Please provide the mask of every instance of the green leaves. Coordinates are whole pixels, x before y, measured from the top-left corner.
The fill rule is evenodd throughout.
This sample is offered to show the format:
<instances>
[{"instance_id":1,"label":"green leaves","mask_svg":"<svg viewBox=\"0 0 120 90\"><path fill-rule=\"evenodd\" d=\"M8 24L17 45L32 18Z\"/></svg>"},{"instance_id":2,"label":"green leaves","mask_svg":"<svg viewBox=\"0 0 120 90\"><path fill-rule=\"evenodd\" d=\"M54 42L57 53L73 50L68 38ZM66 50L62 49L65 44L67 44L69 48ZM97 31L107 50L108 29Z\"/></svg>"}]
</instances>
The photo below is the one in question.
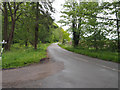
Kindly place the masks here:
<instances>
[{"instance_id":1,"label":"green leaves","mask_svg":"<svg viewBox=\"0 0 120 90\"><path fill-rule=\"evenodd\" d=\"M44 3L41 1L37 4L38 5L38 9L36 10L37 7L36 4L35 2L25 2L21 4L21 2L9 2L9 5L8 3L7 6L8 8L8 4L10 8L9 9L7 8L8 10L8 19L9 23L8 28L12 26L12 25L11 21L12 23L13 18L10 18L10 13L12 17L15 17L14 13L16 13L16 22L14 34L13 41L11 42L17 43L26 44L26 42L30 44L34 45L35 37L35 27L38 22L39 27L40 26L38 31L39 35L39 36L43 36L40 34L42 34L47 33L45 37L39 37L39 42L44 38L48 38L50 42L50 38L52 41L53 39L51 39L52 36L51 34L50 36L51 32L50 27L52 27L54 19L53 21L53 18L51 16L51 12L54 12L54 10L52 6L52 2L48 1L50 0L45 0ZM8 29L8 33L11 33L10 29L9 31ZM36 20L36 14L38 17ZM43 29L44 31L41 33L41 32ZM37 11L38 12L38 16L37 13ZM10 11L11 8L11 13ZM18 7L19 5L19 9ZM43 28L44 26L44 30ZM11 14L12 13L14 14Z\"/></svg>"},{"instance_id":2,"label":"green leaves","mask_svg":"<svg viewBox=\"0 0 120 90\"><path fill-rule=\"evenodd\" d=\"M64 4L64 10L61 11L62 14L64 14L60 17L62 18L59 22L59 23L63 23L64 26L69 25L70 27L69 31L73 33L73 42L76 42L79 38L80 42L82 40L88 40L86 41L92 43L92 47L98 49L98 47L102 48L101 46L105 45L104 44L104 40L111 36L110 35L111 33L114 37L116 35L115 28L116 19L114 19L113 20L112 15L114 16L117 12L119 18L119 13L118 11L120 8L117 7L120 7L120 2L111 2L113 3L105 2L101 3L101 5L97 2L78 2L75 0L68 1ZM89 47L89 44L88 45Z\"/></svg>"}]
</instances>

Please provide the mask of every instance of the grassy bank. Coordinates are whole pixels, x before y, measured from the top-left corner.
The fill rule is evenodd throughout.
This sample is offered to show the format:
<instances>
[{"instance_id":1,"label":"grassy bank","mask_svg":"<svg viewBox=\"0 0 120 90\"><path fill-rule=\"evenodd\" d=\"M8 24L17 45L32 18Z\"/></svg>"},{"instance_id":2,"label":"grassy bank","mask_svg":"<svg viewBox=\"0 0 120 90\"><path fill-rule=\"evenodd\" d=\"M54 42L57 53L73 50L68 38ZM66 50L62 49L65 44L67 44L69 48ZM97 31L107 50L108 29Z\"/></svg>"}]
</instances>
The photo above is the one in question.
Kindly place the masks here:
<instances>
[{"instance_id":1,"label":"grassy bank","mask_svg":"<svg viewBox=\"0 0 120 90\"><path fill-rule=\"evenodd\" d=\"M2 58L2 67L3 69L14 68L25 66L30 64L39 62L42 58L46 58L46 54L48 53L46 51L47 47L51 44L39 44L38 46L38 50L33 50L35 49L31 46L27 47L23 46L19 46L19 44L14 44L11 49L11 51L4 52Z\"/></svg>"},{"instance_id":2,"label":"grassy bank","mask_svg":"<svg viewBox=\"0 0 120 90\"><path fill-rule=\"evenodd\" d=\"M79 48L75 48L71 46L63 45L60 44L58 45L65 49L73 52L85 55L92 57L97 58L104 60L116 62L118 62L118 53L116 52L112 52L108 51L104 50L106 51L102 50L99 50L97 51L93 49L89 49L81 48L77 47Z\"/></svg>"}]
</instances>

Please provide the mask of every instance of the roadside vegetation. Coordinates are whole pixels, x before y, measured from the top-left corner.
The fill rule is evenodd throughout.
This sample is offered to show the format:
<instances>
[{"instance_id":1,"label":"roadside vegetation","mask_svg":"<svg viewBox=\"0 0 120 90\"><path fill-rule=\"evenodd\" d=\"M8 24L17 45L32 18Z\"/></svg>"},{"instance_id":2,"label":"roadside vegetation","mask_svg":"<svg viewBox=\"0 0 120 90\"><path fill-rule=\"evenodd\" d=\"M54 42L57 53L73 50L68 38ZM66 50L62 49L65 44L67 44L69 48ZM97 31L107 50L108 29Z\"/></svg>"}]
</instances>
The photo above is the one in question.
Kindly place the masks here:
<instances>
[{"instance_id":1,"label":"roadside vegetation","mask_svg":"<svg viewBox=\"0 0 120 90\"><path fill-rule=\"evenodd\" d=\"M98 58L104 60L115 62L118 62L118 52L113 52L106 50L102 50L96 51L95 49L91 48L78 47L74 48L74 47L69 45L65 45L59 44L59 46L69 51L70 51L80 54L86 55L91 57Z\"/></svg>"},{"instance_id":2,"label":"roadside vegetation","mask_svg":"<svg viewBox=\"0 0 120 90\"><path fill-rule=\"evenodd\" d=\"M51 44L49 43L45 44L40 44L39 43L38 48L37 50L33 50L35 49L30 45L27 47L23 46L25 45L19 46L19 44L16 44L12 45L11 50L11 51L4 52L2 58L2 68L5 69L12 68L16 68L28 65L33 63L37 63L41 61L40 60L47 57L47 47Z\"/></svg>"}]
</instances>

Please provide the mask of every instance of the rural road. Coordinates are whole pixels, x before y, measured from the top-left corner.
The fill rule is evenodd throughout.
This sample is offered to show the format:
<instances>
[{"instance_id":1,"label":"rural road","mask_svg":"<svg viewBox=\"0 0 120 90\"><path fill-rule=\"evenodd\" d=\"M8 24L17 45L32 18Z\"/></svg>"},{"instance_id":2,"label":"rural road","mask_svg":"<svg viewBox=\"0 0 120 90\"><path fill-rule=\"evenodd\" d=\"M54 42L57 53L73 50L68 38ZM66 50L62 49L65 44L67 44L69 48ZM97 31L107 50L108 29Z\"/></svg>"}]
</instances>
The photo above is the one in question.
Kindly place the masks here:
<instances>
[{"instance_id":1,"label":"rural road","mask_svg":"<svg viewBox=\"0 0 120 90\"><path fill-rule=\"evenodd\" d=\"M118 64L116 63L104 61L97 59L89 57L71 52L68 51L61 48L56 44L51 44L48 48L48 54L50 57L50 62L49 62L45 64L38 64L32 65L25 67L17 69L9 70L3 70L3 88L12 88L10 87L19 88L118 88Z\"/></svg>"}]
</instances>

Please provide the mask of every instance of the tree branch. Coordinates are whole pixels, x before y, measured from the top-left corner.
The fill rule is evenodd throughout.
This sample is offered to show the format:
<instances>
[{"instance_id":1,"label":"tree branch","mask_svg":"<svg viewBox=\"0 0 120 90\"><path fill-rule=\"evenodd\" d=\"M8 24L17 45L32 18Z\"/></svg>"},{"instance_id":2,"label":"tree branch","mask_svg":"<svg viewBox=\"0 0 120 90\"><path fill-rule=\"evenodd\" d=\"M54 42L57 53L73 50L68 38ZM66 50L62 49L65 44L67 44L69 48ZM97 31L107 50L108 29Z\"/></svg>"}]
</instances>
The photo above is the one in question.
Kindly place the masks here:
<instances>
[{"instance_id":1,"label":"tree branch","mask_svg":"<svg viewBox=\"0 0 120 90\"><path fill-rule=\"evenodd\" d=\"M19 19L19 17L23 14L21 13L20 13L15 20L15 21Z\"/></svg>"},{"instance_id":2,"label":"tree branch","mask_svg":"<svg viewBox=\"0 0 120 90\"><path fill-rule=\"evenodd\" d=\"M14 14L16 14L16 13L19 8L19 6L24 2L20 2L20 4L19 2L16 8Z\"/></svg>"},{"instance_id":3,"label":"tree branch","mask_svg":"<svg viewBox=\"0 0 120 90\"><path fill-rule=\"evenodd\" d=\"M111 19L103 17L98 17L93 15L87 14L83 14L89 16L90 16L94 18L98 18L108 20L112 20L116 21L116 20L120 21L120 20L116 19Z\"/></svg>"},{"instance_id":4,"label":"tree branch","mask_svg":"<svg viewBox=\"0 0 120 90\"><path fill-rule=\"evenodd\" d=\"M10 15L13 22L13 18L12 11L9 1L8 4L8 6L10 11Z\"/></svg>"}]
</instances>

